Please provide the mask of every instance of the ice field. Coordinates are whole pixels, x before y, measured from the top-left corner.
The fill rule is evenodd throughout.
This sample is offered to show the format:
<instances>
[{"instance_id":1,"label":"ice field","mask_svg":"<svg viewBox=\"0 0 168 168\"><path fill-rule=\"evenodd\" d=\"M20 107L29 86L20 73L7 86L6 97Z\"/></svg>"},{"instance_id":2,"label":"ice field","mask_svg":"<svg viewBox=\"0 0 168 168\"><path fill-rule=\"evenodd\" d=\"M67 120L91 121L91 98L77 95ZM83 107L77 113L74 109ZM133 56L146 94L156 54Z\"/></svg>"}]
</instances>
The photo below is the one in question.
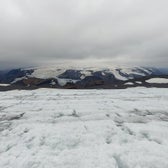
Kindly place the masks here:
<instances>
[{"instance_id":1,"label":"ice field","mask_svg":"<svg viewBox=\"0 0 168 168\"><path fill-rule=\"evenodd\" d=\"M17 90L4 92L0 92L0 168L168 168L168 89L148 88L133 88L122 90L80 90L44 89L21 91Z\"/></svg>"}]
</instances>

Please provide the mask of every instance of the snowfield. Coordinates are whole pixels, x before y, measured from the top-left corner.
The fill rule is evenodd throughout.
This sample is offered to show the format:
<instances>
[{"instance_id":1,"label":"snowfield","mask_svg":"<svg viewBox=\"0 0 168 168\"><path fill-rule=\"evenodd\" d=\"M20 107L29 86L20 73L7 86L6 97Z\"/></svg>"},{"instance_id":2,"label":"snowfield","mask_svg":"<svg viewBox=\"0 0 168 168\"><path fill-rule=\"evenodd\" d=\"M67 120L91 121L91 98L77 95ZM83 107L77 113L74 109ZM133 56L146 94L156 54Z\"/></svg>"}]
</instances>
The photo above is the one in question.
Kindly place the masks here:
<instances>
[{"instance_id":1,"label":"snowfield","mask_svg":"<svg viewBox=\"0 0 168 168\"><path fill-rule=\"evenodd\" d=\"M168 83L168 79L166 78L151 78L153 79L146 80L146 82L151 83L160 83L165 84L163 83Z\"/></svg>"},{"instance_id":2,"label":"snowfield","mask_svg":"<svg viewBox=\"0 0 168 168\"><path fill-rule=\"evenodd\" d=\"M0 92L0 168L168 168L168 89L144 88L134 88L122 90L75 90L41 89L30 91L19 91L17 90L5 92Z\"/></svg>"}]
</instances>

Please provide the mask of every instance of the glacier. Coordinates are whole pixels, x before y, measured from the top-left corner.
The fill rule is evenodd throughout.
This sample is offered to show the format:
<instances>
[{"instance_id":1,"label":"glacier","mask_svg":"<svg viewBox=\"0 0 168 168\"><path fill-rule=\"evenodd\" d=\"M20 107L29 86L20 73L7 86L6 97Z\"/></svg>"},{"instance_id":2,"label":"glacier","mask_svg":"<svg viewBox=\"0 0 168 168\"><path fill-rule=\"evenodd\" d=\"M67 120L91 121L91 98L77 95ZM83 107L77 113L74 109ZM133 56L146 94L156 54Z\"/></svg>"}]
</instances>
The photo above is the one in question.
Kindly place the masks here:
<instances>
[{"instance_id":1,"label":"glacier","mask_svg":"<svg viewBox=\"0 0 168 168\"><path fill-rule=\"evenodd\" d=\"M168 168L168 108L167 104L168 100L168 90L165 88L148 88L138 87L136 88L130 88L123 90L108 90L98 89L86 90L48 89L46 88L34 90L16 90L0 92L0 168L92 168Z\"/></svg>"}]
</instances>

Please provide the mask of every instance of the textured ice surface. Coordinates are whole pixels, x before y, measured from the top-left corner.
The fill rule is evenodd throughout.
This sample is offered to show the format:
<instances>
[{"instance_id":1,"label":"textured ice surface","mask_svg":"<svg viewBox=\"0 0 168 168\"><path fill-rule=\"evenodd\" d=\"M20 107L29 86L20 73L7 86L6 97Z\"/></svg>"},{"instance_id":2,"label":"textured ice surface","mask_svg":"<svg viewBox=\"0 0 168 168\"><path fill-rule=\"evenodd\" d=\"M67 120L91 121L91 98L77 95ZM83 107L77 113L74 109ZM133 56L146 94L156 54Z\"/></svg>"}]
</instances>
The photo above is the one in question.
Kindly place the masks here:
<instances>
[{"instance_id":1,"label":"textured ice surface","mask_svg":"<svg viewBox=\"0 0 168 168\"><path fill-rule=\"evenodd\" d=\"M143 88L133 88L124 90L69 90L47 89L42 89L30 91L16 91L0 92L0 168L168 168L168 89L159 89L153 88L149 89Z\"/></svg>"}]
</instances>

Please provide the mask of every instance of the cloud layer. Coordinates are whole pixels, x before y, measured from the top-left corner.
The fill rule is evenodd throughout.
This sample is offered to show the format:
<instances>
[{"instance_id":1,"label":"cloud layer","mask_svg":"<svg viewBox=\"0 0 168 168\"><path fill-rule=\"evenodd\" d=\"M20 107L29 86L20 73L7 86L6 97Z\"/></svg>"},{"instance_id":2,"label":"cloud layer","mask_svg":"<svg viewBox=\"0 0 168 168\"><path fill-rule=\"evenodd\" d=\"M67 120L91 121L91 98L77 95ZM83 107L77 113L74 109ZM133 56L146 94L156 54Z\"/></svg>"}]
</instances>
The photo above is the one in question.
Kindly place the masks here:
<instances>
[{"instance_id":1,"label":"cloud layer","mask_svg":"<svg viewBox=\"0 0 168 168\"><path fill-rule=\"evenodd\" d=\"M23 0L6 0L4 1L0 1L0 61L27 61L34 60L39 61L44 60L44 61L61 59L66 60L77 60L81 59L86 60L104 60L119 64L134 64L145 65L168 66L168 21L168 13L167 8L168 4L168 0L94 0Z\"/></svg>"}]
</instances>

